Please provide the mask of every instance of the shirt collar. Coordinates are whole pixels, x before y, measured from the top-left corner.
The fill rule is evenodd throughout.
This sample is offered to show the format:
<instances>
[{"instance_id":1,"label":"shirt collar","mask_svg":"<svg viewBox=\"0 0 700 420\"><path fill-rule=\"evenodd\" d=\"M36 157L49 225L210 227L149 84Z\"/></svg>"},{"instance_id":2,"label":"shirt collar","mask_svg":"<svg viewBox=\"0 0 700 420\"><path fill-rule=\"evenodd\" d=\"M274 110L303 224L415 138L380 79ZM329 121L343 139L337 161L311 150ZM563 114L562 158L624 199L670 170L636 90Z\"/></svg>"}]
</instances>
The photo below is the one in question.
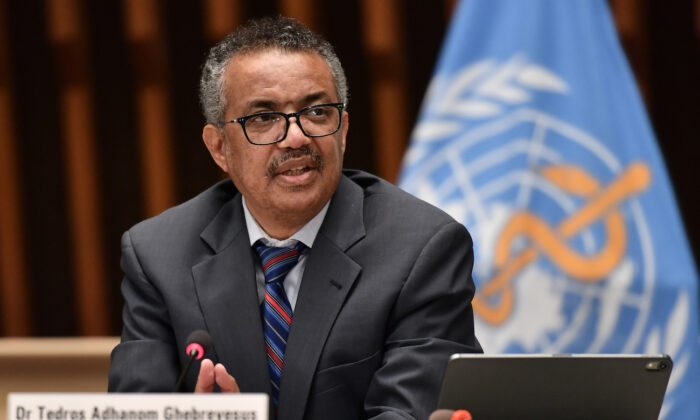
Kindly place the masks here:
<instances>
[{"instance_id":1,"label":"shirt collar","mask_svg":"<svg viewBox=\"0 0 700 420\"><path fill-rule=\"evenodd\" d=\"M310 221L290 237L284 240L279 240L269 237L256 221L248 209L244 197L242 197L242 205L245 217L250 244L252 246L259 240L268 246L279 247L290 247L295 246L297 242L301 242L309 248L311 248L327 212L330 204L330 199L325 205Z\"/></svg>"}]
</instances>

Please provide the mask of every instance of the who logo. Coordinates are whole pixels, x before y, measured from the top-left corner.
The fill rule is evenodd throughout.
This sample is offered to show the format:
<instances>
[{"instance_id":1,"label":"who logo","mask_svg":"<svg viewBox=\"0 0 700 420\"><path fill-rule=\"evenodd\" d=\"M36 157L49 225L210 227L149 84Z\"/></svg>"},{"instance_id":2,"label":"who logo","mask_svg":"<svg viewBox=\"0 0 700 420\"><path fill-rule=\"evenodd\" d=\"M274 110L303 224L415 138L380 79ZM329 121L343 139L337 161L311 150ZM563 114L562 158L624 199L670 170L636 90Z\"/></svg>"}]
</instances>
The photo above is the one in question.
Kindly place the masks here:
<instances>
[{"instance_id":1,"label":"who logo","mask_svg":"<svg viewBox=\"0 0 700 420\"><path fill-rule=\"evenodd\" d=\"M675 356L674 372L668 392L681 380L691 357L680 348L688 328L690 297L684 291L675 296L673 306L662 321L652 314L657 283L656 254L648 218L639 199L655 182L651 167L645 160L624 161L621 154L583 128L554 115L559 103L570 99L570 86L562 77L518 54L503 62L484 60L468 65L451 77L436 76L431 85L405 161L400 185L405 190L445 210L470 230L475 244L474 278L478 289L473 302L477 336L487 353L668 353Z\"/></svg>"}]
</instances>

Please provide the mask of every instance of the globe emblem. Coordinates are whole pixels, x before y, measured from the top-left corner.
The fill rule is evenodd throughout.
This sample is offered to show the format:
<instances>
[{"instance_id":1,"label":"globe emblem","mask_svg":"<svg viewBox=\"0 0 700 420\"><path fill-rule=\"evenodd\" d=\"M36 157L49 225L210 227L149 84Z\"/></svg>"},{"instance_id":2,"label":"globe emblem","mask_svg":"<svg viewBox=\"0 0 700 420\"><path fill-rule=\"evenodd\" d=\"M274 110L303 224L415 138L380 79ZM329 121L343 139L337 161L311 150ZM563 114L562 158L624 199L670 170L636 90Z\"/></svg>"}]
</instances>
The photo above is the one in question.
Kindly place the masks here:
<instances>
[{"instance_id":1,"label":"globe emblem","mask_svg":"<svg viewBox=\"0 0 700 420\"><path fill-rule=\"evenodd\" d=\"M475 279L479 290L484 290L498 274L499 270L495 263L499 239L509 222L533 206L535 214L557 237L556 226L573 217L590 203L591 198L571 196L546 177L546 169L571 167L571 162L591 164L598 178L612 185L626 170L601 143L580 130L538 111L521 109L466 134L423 164L430 174L424 179L432 180L418 188L419 196L428 197L471 230L475 244ZM624 214L625 252L620 258L592 280L582 281L563 270L546 251L541 250L534 232L514 236L506 248L513 256L534 249L537 255L511 275L508 286L482 302L486 307L499 306L507 289L512 290L513 306L504 317L496 319L475 305L478 336L488 352L633 352L638 346L648 318L654 283L653 252L643 213L634 196L639 187L618 198L612 206ZM599 252L611 239L601 210L597 218L564 241L557 244L584 259Z\"/></svg>"},{"instance_id":2,"label":"globe emblem","mask_svg":"<svg viewBox=\"0 0 700 420\"><path fill-rule=\"evenodd\" d=\"M530 352L553 353L587 352L624 353L639 351L652 304L655 275L652 243L643 210L635 197L643 193L651 181L648 166L641 162L623 163L600 141L582 130L547 113L525 106L491 113L496 117L469 121L458 129L439 111L415 130L419 133L427 124L435 136L428 143L414 142L405 162L408 175L400 182L404 189L444 210L468 228L474 239L475 255L474 277L478 288L474 304L477 336L487 352ZM565 86L564 82L540 69L539 80L550 78L549 87ZM476 63L464 71L473 80L485 63ZM569 226L582 216L588 220L574 228ZM440 106L428 100L428 109L439 110ZM618 247L607 260L600 255ZM450 83L466 86L458 76Z\"/></svg>"}]
</instances>

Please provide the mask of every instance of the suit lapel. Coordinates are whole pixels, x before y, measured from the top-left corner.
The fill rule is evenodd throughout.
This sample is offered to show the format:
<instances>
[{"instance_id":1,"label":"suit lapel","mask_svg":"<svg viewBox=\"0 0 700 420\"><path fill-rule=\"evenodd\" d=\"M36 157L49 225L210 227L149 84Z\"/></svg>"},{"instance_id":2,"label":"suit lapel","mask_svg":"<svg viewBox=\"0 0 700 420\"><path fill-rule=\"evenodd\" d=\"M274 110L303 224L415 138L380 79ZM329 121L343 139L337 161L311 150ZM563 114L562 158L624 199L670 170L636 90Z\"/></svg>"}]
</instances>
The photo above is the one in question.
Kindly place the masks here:
<instances>
[{"instance_id":1,"label":"suit lapel","mask_svg":"<svg viewBox=\"0 0 700 420\"><path fill-rule=\"evenodd\" d=\"M335 319L341 308L349 291L361 270L360 266L345 254L348 248L365 236L362 214L363 202L363 191L345 177L341 177L341 181L332 201L325 219L309 254L294 314L287 345L280 392L279 413L279 420L299 420L303 417L311 385L322 350Z\"/></svg>"},{"instance_id":2,"label":"suit lapel","mask_svg":"<svg viewBox=\"0 0 700 420\"><path fill-rule=\"evenodd\" d=\"M237 195L234 199L227 203L202 233L201 237L214 250L214 255L193 267L193 274L198 300L219 359L236 379L243 392L269 392L269 382L263 333L255 279L254 262L245 224L240 195Z\"/></svg>"}]
</instances>

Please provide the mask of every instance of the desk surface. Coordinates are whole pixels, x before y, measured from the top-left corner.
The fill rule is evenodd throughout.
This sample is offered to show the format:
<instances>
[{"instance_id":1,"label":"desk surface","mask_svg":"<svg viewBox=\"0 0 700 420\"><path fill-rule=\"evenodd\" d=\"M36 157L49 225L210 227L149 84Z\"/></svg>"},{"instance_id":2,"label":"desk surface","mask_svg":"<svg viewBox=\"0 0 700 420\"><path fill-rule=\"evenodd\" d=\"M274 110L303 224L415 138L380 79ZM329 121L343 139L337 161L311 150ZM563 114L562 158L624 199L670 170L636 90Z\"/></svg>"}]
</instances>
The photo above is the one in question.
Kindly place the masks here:
<instances>
[{"instance_id":1,"label":"desk surface","mask_svg":"<svg viewBox=\"0 0 700 420\"><path fill-rule=\"evenodd\" d=\"M7 396L8 392L106 392L111 351L119 341L119 337L78 337L74 338L0 338L0 420L6 420Z\"/></svg>"}]
</instances>

